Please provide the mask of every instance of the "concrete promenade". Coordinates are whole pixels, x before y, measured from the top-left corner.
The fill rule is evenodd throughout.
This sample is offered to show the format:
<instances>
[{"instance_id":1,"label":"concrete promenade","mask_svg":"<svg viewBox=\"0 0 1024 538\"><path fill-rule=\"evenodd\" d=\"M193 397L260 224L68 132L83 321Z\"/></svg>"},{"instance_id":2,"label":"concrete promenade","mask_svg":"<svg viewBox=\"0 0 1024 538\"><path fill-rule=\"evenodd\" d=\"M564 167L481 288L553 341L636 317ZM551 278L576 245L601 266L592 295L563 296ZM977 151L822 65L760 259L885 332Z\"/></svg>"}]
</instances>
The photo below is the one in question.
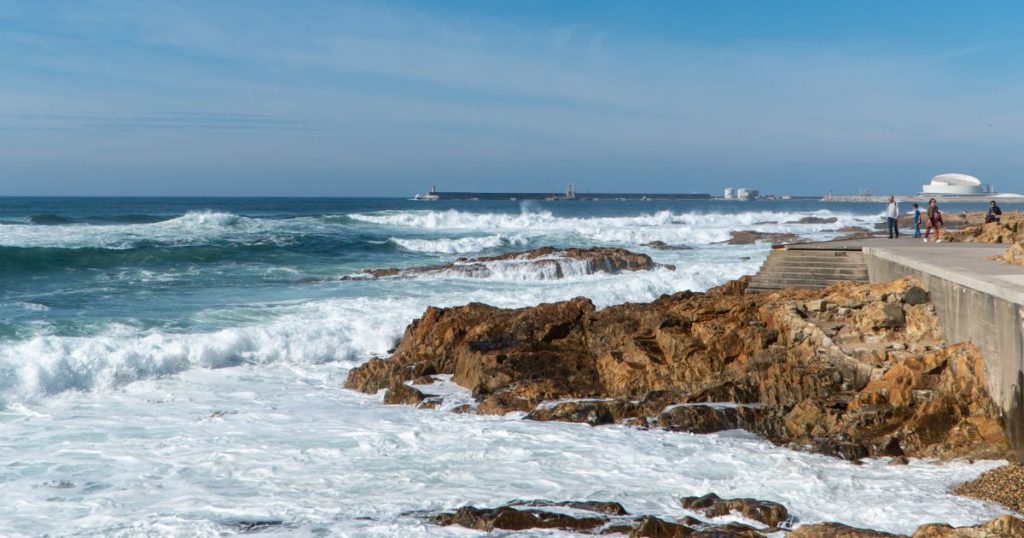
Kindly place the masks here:
<instances>
[{"instance_id":1,"label":"concrete promenade","mask_svg":"<svg viewBox=\"0 0 1024 538\"><path fill-rule=\"evenodd\" d=\"M954 343L969 341L978 346L985 359L987 382L990 394L1002 409L1006 420L1007 433L1020 460L1024 462L1024 268L992 259L1002 254L1008 245L960 243L923 243L921 239L903 238L896 240L875 238L855 241L839 241L788 246L788 249L862 250L871 282L885 282L906 276L916 277L930 294L947 341Z\"/></svg>"}]
</instances>

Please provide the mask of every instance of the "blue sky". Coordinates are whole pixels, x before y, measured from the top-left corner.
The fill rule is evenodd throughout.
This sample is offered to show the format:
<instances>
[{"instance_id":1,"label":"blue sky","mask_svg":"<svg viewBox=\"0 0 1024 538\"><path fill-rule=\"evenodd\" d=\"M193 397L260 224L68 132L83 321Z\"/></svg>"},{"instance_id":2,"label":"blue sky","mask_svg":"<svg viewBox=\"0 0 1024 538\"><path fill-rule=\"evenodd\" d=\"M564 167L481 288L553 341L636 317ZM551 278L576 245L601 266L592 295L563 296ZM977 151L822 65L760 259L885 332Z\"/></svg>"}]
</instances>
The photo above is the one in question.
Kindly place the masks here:
<instances>
[{"instance_id":1,"label":"blue sky","mask_svg":"<svg viewBox=\"0 0 1024 538\"><path fill-rule=\"evenodd\" d=\"M590 1L272 2L0 1L0 195L409 195L435 183L444 190L561 190L568 181L590 191L718 192L722 186L747 186L778 193L820 194L827 190L910 193L936 173L956 171L974 174L1004 191L1024 191L1024 33L1024 4L1016 2L866 1Z\"/></svg>"}]
</instances>

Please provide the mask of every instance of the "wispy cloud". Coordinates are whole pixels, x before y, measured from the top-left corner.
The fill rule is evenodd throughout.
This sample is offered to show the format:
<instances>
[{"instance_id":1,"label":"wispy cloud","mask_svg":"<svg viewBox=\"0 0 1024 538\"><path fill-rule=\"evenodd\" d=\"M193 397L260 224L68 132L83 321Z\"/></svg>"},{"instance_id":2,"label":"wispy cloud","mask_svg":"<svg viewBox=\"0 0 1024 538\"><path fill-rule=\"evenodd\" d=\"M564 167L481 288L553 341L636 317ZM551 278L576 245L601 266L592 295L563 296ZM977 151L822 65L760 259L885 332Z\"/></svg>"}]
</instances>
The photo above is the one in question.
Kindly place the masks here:
<instances>
[{"instance_id":1,"label":"wispy cloud","mask_svg":"<svg viewBox=\"0 0 1024 538\"><path fill-rule=\"evenodd\" d=\"M230 167L244 147L249 162L388 176L435 174L462 178L567 169L611 180L606 170L659 170L663 175L693 167L734 171L786 164L949 162L1020 164L1006 142L1024 135L1021 77L1002 78L999 86L959 75L955 62L984 51L984 46L927 53L897 50L881 38L817 47L777 41L723 45L620 35L589 26L529 26L481 17L453 19L423 11L356 3L291 6L269 4L74 2L51 14L21 13L0 20L0 69L5 73L0 102L0 161L74 162L85 157L109 164L122 160L171 166L187 152L191 162Z\"/></svg>"}]
</instances>

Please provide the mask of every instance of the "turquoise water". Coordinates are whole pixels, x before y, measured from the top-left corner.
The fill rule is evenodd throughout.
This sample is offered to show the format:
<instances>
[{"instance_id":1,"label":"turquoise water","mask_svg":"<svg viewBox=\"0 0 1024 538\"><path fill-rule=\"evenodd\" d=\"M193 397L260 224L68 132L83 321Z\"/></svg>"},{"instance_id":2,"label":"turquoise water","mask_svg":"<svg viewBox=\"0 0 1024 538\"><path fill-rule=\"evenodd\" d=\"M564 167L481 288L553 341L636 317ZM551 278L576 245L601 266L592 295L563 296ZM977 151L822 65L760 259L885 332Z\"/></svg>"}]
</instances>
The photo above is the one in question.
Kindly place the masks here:
<instances>
[{"instance_id":1,"label":"turquoise water","mask_svg":"<svg viewBox=\"0 0 1024 538\"><path fill-rule=\"evenodd\" d=\"M461 534L424 525L403 512L539 496L622 500L628 508L679 517L675 495L715 492L781 500L807 521L830 519L904 532L925 521L974 522L999 510L945 495L944 486L990 467L989 463L937 465L922 462L896 470L880 465L869 473L835 460L781 450L748 436L694 436L523 422L514 417L481 417L381 406L378 398L340 389L348 369L392 348L407 324L429 306L459 305L474 300L511 308L587 295L599 306L652 299L666 292L704 289L757 270L769 245L721 245L732 230L793 231L811 239L828 239L842 226L871 226L880 220L881 206L808 202L421 202L387 199L0 198L0 430L0 535L235 535L240 521L280 521L267 534L382 536ZM574 273L561 281L523 267L496 266L488 279L442 274L407 280L339 280L364 268L429 264L545 246L626 246L677 268L619 275ZM805 216L836 217L834 224L786 224ZM662 252L642 245L655 240L692 249ZM603 461L601 473L591 472L591 458ZM717 464L703 463L712 451ZM455 390L452 401L469 397Z\"/></svg>"}]
</instances>

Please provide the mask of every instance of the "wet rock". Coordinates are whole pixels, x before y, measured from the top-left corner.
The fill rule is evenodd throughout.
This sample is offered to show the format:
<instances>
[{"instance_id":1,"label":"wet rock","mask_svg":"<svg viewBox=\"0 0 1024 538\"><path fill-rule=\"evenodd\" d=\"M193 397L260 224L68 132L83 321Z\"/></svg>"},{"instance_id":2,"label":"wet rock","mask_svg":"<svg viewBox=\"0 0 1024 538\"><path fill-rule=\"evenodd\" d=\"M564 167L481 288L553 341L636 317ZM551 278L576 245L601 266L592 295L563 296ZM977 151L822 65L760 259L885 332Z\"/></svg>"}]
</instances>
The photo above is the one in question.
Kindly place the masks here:
<instances>
[{"instance_id":1,"label":"wet rock","mask_svg":"<svg viewBox=\"0 0 1024 538\"><path fill-rule=\"evenodd\" d=\"M633 531L629 534L630 538L686 538L699 535L695 529L680 524L669 522L653 516L644 516L638 520L637 524Z\"/></svg>"},{"instance_id":2,"label":"wet rock","mask_svg":"<svg viewBox=\"0 0 1024 538\"><path fill-rule=\"evenodd\" d=\"M806 525L802 525L787 535L787 538L906 538L906 536L867 529L853 527L838 523L829 522Z\"/></svg>"},{"instance_id":3,"label":"wet rock","mask_svg":"<svg viewBox=\"0 0 1024 538\"><path fill-rule=\"evenodd\" d=\"M763 523L771 527L777 527L782 524L789 521L788 510L782 505L775 502L744 498L734 499L723 499L712 493L703 496L695 497L684 497L681 501L682 506L687 509L701 512L708 517L719 517L735 512L740 514L744 517Z\"/></svg>"},{"instance_id":4,"label":"wet rock","mask_svg":"<svg viewBox=\"0 0 1024 538\"><path fill-rule=\"evenodd\" d=\"M391 405L397 404L414 405L424 401L426 397L422 392L404 383L393 385L385 392L383 403Z\"/></svg>"},{"instance_id":5,"label":"wet rock","mask_svg":"<svg viewBox=\"0 0 1024 538\"><path fill-rule=\"evenodd\" d=\"M674 251L681 250L692 250L692 247L685 245L671 245L659 240L655 240L647 243L641 244L641 246L651 248L658 250Z\"/></svg>"},{"instance_id":6,"label":"wet rock","mask_svg":"<svg viewBox=\"0 0 1024 538\"><path fill-rule=\"evenodd\" d=\"M629 514L620 503L604 501L560 501L538 500L523 500L509 502L507 506L538 507L563 507L605 514L611 516L625 516Z\"/></svg>"},{"instance_id":7,"label":"wet rock","mask_svg":"<svg viewBox=\"0 0 1024 538\"><path fill-rule=\"evenodd\" d=\"M533 271L539 278L559 279L569 274L618 273L626 271L644 271L662 267L674 269L671 265L660 265L653 262L649 256L619 248L599 247L587 249L574 248L558 249L551 247L543 247L529 251L504 254L490 257L460 258L454 262L440 265L405 268L385 268L364 270L354 275L344 276L341 280L352 280L390 278L404 278L441 273L469 278L490 278L498 271L516 269Z\"/></svg>"},{"instance_id":8,"label":"wet rock","mask_svg":"<svg viewBox=\"0 0 1024 538\"><path fill-rule=\"evenodd\" d=\"M806 216L799 219L786 222L786 224L829 224L836 223L839 219L836 217L824 217Z\"/></svg>"},{"instance_id":9,"label":"wet rock","mask_svg":"<svg viewBox=\"0 0 1024 538\"><path fill-rule=\"evenodd\" d=\"M694 404L683 404L670 407L658 416L658 423L660 427L672 431L679 431L693 433L711 433L726 430L739 428L739 421L736 407L728 407Z\"/></svg>"},{"instance_id":10,"label":"wet rock","mask_svg":"<svg viewBox=\"0 0 1024 538\"><path fill-rule=\"evenodd\" d=\"M796 234L790 233L779 233L761 232L749 230L733 231L729 240L723 243L734 245L752 244L757 242L782 243L791 243L796 241L800 238Z\"/></svg>"},{"instance_id":11,"label":"wet rock","mask_svg":"<svg viewBox=\"0 0 1024 538\"><path fill-rule=\"evenodd\" d=\"M911 305L902 301L916 281L902 280L885 284L841 284L825 290L785 290L769 294L745 295L746 278L701 293L681 292L644 304L624 304L598 310L584 298L518 309L502 309L480 304L451 308L428 308L421 318L411 323L389 359L374 359L352 370L345 386L370 393L405 382L418 372L452 376L452 381L472 391L481 415L520 412L534 420L560 420L598 425L618 423L694 432L711 432L740 427L783 445L793 445L852 460L867 457L1004 457L1009 451L998 408L988 396L981 355L971 344L945 345L932 304Z\"/></svg>"},{"instance_id":12,"label":"wet rock","mask_svg":"<svg viewBox=\"0 0 1024 538\"><path fill-rule=\"evenodd\" d=\"M608 520L603 517L575 517L560 513L531 509L518 509L507 506L491 509L477 508L469 506L460 508L452 513L443 513L433 517L432 521L439 525L455 525L487 532L497 529L503 530L550 529L557 529L577 531L588 531L603 526Z\"/></svg>"},{"instance_id":13,"label":"wet rock","mask_svg":"<svg viewBox=\"0 0 1024 538\"><path fill-rule=\"evenodd\" d=\"M525 417L530 420L586 423L594 426L619 422L626 418L634 416L636 406L627 400L576 400L574 401L543 403Z\"/></svg>"},{"instance_id":14,"label":"wet rock","mask_svg":"<svg viewBox=\"0 0 1024 538\"><path fill-rule=\"evenodd\" d=\"M409 367L379 358L374 358L359 367L352 370L346 379L344 387L367 393L375 393L379 390L402 384L412 376Z\"/></svg>"}]
</instances>

